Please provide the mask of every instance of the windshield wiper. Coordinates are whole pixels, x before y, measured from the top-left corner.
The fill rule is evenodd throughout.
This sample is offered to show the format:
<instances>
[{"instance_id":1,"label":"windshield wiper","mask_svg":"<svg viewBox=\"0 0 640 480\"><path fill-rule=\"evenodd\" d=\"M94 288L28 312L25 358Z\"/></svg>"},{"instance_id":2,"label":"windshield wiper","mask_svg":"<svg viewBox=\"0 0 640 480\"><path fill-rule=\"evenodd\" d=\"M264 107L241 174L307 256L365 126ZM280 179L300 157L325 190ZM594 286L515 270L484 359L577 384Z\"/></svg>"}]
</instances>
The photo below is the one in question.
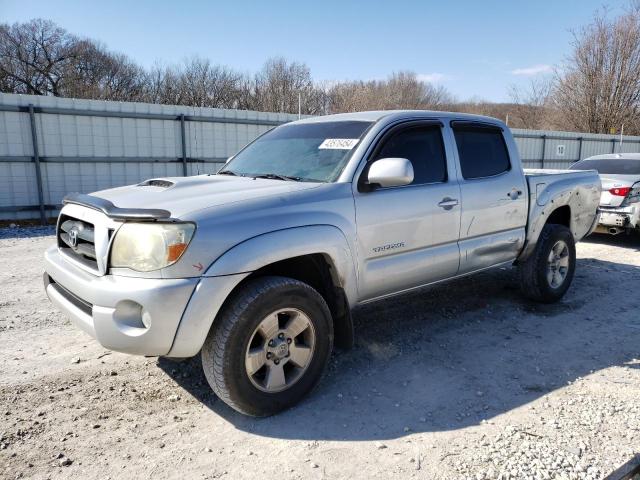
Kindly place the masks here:
<instances>
[{"instance_id":1,"label":"windshield wiper","mask_svg":"<svg viewBox=\"0 0 640 480\"><path fill-rule=\"evenodd\" d=\"M250 175L254 178L275 179L287 181L303 181L303 178L300 177L283 175L271 173L264 173L262 174L258 174Z\"/></svg>"},{"instance_id":2,"label":"windshield wiper","mask_svg":"<svg viewBox=\"0 0 640 480\"><path fill-rule=\"evenodd\" d=\"M217 175L223 175L238 176L242 176L244 175L240 175L230 170L223 170L225 171L221 171L217 172Z\"/></svg>"}]
</instances>

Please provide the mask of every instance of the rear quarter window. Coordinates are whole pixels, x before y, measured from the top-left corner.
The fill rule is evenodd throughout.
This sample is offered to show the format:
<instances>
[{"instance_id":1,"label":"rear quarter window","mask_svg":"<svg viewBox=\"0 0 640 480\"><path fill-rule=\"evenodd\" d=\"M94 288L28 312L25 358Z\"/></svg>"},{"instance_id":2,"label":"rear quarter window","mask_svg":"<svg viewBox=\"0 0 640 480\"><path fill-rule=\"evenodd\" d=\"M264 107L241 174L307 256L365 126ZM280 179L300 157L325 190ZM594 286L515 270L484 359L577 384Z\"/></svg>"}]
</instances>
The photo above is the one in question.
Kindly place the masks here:
<instances>
[{"instance_id":1,"label":"rear quarter window","mask_svg":"<svg viewBox=\"0 0 640 480\"><path fill-rule=\"evenodd\" d=\"M453 129L459 157L462 174L465 179L473 179L494 176L510 170L511 166L507 148L501 130L494 128L463 126L458 127L454 126Z\"/></svg>"}]
</instances>

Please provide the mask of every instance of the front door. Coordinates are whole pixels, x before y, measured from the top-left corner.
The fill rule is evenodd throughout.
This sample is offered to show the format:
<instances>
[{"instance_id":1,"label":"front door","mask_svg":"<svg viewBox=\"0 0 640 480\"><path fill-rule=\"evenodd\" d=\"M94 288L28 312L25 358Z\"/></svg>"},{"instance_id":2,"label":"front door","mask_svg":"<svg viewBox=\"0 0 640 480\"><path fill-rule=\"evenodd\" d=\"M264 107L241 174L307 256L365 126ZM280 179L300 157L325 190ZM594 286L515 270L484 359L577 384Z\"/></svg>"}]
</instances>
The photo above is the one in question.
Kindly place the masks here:
<instances>
[{"instance_id":1,"label":"front door","mask_svg":"<svg viewBox=\"0 0 640 480\"><path fill-rule=\"evenodd\" d=\"M456 179L454 162L443 141L441 124L414 121L394 127L384 136L374 150L368 164L377 159L394 157L405 158L411 161L414 171L414 182L406 186L387 188L359 189L355 193L359 264L359 295L361 302L401 291L456 275L459 263L458 237L461 211L459 185Z\"/></svg>"}]
</instances>

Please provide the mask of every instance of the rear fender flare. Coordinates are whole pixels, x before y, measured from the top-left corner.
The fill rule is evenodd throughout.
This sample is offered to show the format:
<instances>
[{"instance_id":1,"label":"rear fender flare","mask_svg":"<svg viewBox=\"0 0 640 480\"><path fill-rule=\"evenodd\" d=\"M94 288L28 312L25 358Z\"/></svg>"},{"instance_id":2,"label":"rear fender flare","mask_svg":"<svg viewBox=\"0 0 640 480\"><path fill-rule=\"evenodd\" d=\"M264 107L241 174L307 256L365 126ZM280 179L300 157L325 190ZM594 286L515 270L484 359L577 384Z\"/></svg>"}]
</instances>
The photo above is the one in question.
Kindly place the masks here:
<instances>
[{"instance_id":1,"label":"rear fender flare","mask_svg":"<svg viewBox=\"0 0 640 480\"><path fill-rule=\"evenodd\" d=\"M549 184L539 183L535 186L535 194L530 196L530 206L525 247L518 258L519 262L525 261L533 252L542 231L552 213L559 208L568 206L570 210L569 227L577 243L579 241L591 232L597 220L597 213L590 205L599 204L600 186L595 184L576 185L572 178L560 180Z\"/></svg>"}]
</instances>

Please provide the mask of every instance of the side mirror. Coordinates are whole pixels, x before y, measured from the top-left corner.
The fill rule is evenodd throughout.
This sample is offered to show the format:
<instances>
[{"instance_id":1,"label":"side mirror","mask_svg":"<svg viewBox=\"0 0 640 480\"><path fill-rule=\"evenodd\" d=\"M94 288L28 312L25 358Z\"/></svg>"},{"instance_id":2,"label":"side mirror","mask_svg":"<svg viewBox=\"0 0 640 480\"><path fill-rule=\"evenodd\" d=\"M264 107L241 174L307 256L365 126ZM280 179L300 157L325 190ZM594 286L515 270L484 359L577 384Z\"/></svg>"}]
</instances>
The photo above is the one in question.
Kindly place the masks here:
<instances>
[{"instance_id":1,"label":"side mirror","mask_svg":"<svg viewBox=\"0 0 640 480\"><path fill-rule=\"evenodd\" d=\"M414 178L414 172L412 164L408 159L402 158L383 158L373 162L369 168L367 180L370 185L378 184L382 187L391 187L408 185L412 183Z\"/></svg>"}]
</instances>

